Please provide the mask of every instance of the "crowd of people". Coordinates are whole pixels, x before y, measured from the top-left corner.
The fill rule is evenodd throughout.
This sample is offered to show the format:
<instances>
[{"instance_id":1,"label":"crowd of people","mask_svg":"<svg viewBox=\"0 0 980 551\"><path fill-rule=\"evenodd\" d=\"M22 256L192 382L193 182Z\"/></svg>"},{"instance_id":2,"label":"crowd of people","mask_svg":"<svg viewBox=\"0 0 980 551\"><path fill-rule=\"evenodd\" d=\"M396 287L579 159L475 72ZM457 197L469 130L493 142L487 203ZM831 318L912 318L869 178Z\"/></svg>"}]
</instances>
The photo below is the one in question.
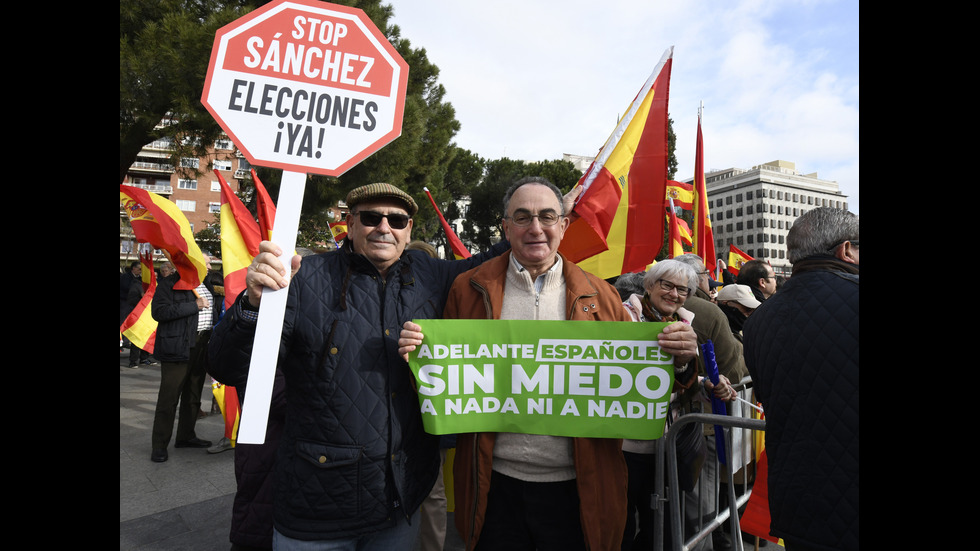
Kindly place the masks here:
<instances>
[{"instance_id":1,"label":"crowd of people","mask_svg":"<svg viewBox=\"0 0 980 551\"><path fill-rule=\"evenodd\" d=\"M424 327L410 321L436 318L664 322L658 344L673 357L675 379L669 400L675 405L736 399L734 384L750 374L767 415L766 447L770 450L770 498L773 535L784 539L787 549L857 549L858 524L857 431L858 221L852 213L823 207L804 214L791 228L788 245L795 272L780 289L771 266L759 260L744 264L736 279L714 282L702 259L693 253L655 263L642 274L623 274L612 284L568 261L558 252L579 187L565 195L547 179L532 176L515 182L502 199L502 242L465 260L444 260L410 237L418 203L392 184L367 184L348 193L348 235L336 252L286 257L275 243L265 241L248 269L245 291L220 315L213 310L220 301L204 282L198 293L172 290L176 275L162 276L152 308L165 338L156 340L163 374L152 437L151 460L164 462L179 402L176 446L210 447L193 432L205 373L236 390L243 406L258 312L264 290L287 289L288 295L266 443L235 447L237 488L230 539L233 549L411 549L420 542L422 551L441 550L446 536L446 495L441 483L448 449L455 448L453 471L456 528L467 550L528 549L648 550L655 539L688 536L656 533L652 520L653 441L481 432L439 438L424 431L408 355L422 343ZM844 400L848 416L829 428L842 433L834 440L848 460L839 465L822 458L831 411L808 381L825 383ZM699 476L710 483L683 493L691 514L714 514L716 470L707 461ZM712 384L699 346L712 342L720 380ZM716 450L711 426L699 435L711 455ZM834 350L831 356L806 353L817 341ZM835 316L849 316L844 324L818 323ZM823 301L830 309L808 309L812 301ZM825 484L821 476L834 476L840 485ZM789 406L805 402L806 413ZM713 548L709 537L699 549Z\"/></svg>"}]
</instances>

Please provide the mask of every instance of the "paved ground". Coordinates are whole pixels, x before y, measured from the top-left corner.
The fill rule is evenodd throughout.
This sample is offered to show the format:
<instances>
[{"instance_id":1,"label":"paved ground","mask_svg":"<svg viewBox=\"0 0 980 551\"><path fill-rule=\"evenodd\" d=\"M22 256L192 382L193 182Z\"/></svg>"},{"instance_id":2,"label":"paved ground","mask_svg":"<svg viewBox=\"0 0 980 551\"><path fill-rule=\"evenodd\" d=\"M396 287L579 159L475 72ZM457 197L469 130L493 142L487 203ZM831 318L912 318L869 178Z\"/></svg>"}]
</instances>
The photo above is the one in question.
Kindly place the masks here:
<instances>
[{"instance_id":1,"label":"paved ground","mask_svg":"<svg viewBox=\"0 0 980 551\"><path fill-rule=\"evenodd\" d=\"M160 377L159 365L128 369L128 353L120 355L120 551L143 551L166 550L197 551L230 550L229 534L232 504L236 489L234 473L234 450L210 455L203 449L169 448L169 461L157 464L150 460L150 436ZM197 437L216 442L224 435L222 416L215 414L199 420L196 426ZM445 551L463 551L462 542L454 527L451 512ZM202 409L210 412L212 401L209 378L202 392ZM766 550L780 551L782 547L770 544Z\"/></svg>"},{"instance_id":2,"label":"paved ground","mask_svg":"<svg viewBox=\"0 0 980 551\"><path fill-rule=\"evenodd\" d=\"M128 353L120 355L120 551L133 550L228 551L232 503L236 489L234 473L234 450L210 455L203 449L169 448L169 460L163 463L155 463L150 460L150 436L160 377L159 365L128 369ZM196 426L197 437L216 442L224 435L223 420L216 413L199 420ZM446 551L461 551L463 547L450 520L450 533L447 537ZM202 393L202 409L210 411L212 399L209 380Z\"/></svg>"}]
</instances>

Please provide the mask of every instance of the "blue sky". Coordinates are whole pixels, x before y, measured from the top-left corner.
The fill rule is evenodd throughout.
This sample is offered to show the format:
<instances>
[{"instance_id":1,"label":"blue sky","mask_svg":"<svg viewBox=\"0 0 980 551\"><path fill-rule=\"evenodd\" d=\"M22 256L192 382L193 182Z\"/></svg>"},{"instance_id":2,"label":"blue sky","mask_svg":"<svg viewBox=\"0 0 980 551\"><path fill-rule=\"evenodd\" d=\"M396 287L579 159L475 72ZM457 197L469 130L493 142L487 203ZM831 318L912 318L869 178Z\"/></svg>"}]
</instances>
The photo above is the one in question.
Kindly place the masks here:
<instances>
[{"instance_id":1,"label":"blue sky","mask_svg":"<svg viewBox=\"0 0 980 551\"><path fill-rule=\"evenodd\" d=\"M439 78L462 126L454 142L489 160L504 157L533 161L561 158L562 154L595 155L668 46L674 48L668 108L677 138L678 180L693 177L698 107L703 103L702 127L706 170L750 167L778 159L795 162L798 171L838 182L852 212L859 213L859 153L858 2L854 0L694 0L681 2L658 0L487 0L385 0L395 7L393 21L415 48L425 48L429 58L440 70Z\"/></svg>"}]
</instances>

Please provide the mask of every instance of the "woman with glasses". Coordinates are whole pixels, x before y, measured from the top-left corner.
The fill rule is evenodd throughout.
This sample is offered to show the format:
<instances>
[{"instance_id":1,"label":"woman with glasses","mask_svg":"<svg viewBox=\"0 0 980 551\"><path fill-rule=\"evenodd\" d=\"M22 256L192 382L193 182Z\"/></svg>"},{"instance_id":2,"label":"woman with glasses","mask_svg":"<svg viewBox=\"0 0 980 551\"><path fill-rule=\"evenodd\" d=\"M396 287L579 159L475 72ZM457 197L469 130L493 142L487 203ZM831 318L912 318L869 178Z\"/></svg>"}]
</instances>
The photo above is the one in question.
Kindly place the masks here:
<instances>
[{"instance_id":1,"label":"woman with glasses","mask_svg":"<svg viewBox=\"0 0 980 551\"><path fill-rule=\"evenodd\" d=\"M699 280L699 275L693 267L677 260L669 259L657 262L643 277L643 294L631 294L624 303L633 320L639 322L673 322L690 324L694 318L694 314L683 307L688 297L695 293ZM660 535L654 533L654 512L650 505L650 496L654 493L656 441L623 439L623 451L629 471L627 521L622 550L653 548L653 543ZM675 359L675 378L671 401L673 402L680 391L691 387L698 378L697 360ZM716 389L706 378L705 388L720 397L728 397L731 390L728 380L722 376ZM668 533L664 540L664 548L668 548L671 540ZM669 530L669 524L664 523L665 530Z\"/></svg>"}]
</instances>

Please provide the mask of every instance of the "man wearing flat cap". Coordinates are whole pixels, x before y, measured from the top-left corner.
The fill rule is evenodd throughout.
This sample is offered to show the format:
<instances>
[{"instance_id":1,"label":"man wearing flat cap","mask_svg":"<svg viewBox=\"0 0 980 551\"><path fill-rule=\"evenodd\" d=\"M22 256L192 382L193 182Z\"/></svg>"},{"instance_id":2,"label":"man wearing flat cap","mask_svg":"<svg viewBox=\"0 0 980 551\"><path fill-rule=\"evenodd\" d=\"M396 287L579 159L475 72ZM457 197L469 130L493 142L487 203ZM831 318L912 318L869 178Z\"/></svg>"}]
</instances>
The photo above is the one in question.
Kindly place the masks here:
<instances>
[{"instance_id":1,"label":"man wearing flat cap","mask_svg":"<svg viewBox=\"0 0 980 551\"><path fill-rule=\"evenodd\" d=\"M356 188L348 194L348 235L338 251L302 258L292 257L290 278L279 259L280 248L264 241L246 276L247 288L214 331L210 346L211 374L217 381L237 387L246 384L258 309L264 287L279 289L289 284L278 364L285 375L287 418L278 454L274 484L274 541L278 549L293 549L318 540L363 549L411 549L419 527L419 507L432 488L440 467L438 438L424 432L411 372L398 350L397 340L403 323L414 318L440 318L454 277L509 249L507 240L469 259L452 261L431 258L421 250L406 250L418 206L411 196L391 184L377 183Z\"/></svg>"}]
</instances>

